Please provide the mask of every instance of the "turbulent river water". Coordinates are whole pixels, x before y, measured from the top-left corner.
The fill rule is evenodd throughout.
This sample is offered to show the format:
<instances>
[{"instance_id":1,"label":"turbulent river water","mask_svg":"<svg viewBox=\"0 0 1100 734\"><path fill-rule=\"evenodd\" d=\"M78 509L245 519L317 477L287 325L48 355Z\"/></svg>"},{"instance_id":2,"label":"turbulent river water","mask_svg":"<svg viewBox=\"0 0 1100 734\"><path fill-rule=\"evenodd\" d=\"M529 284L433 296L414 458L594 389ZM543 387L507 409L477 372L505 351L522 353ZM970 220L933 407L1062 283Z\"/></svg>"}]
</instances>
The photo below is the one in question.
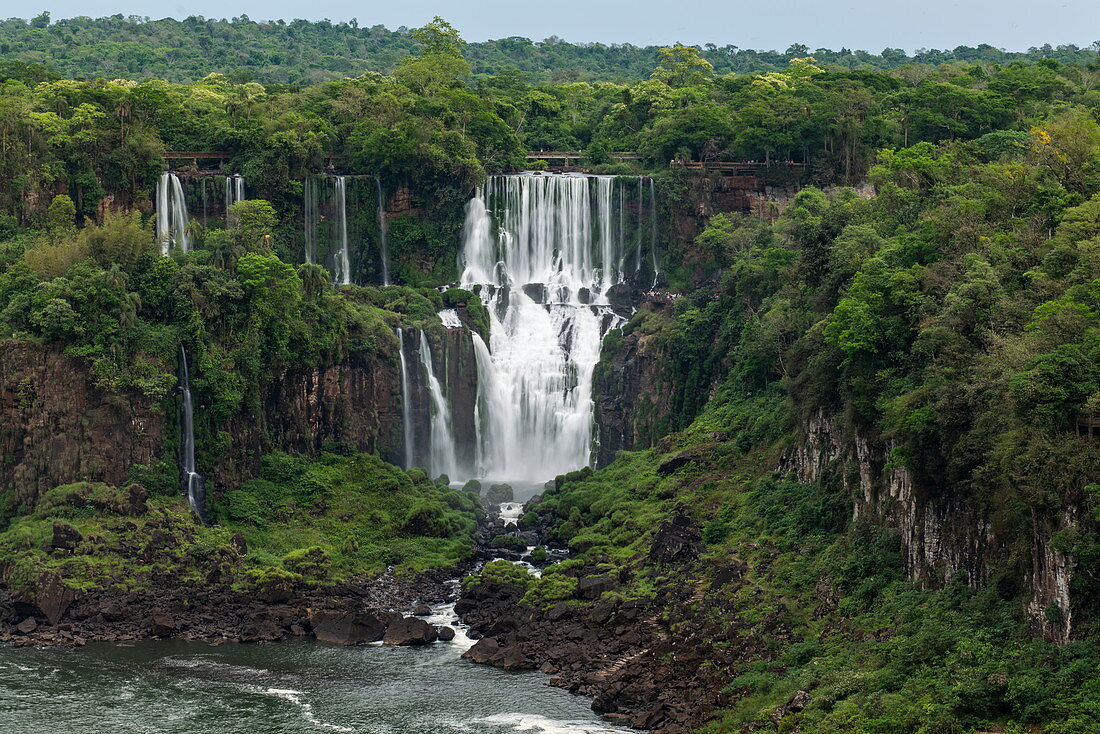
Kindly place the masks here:
<instances>
[{"instance_id":1,"label":"turbulent river water","mask_svg":"<svg viewBox=\"0 0 1100 734\"><path fill-rule=\"evenodd\" d=\"M210 646L195 642L157 641L128 647L96 643L80 649L50 648L0 648L0 721L5 734L56 733L146 732L192 734L196 732L277 732L291 734L314 732L354 732L372 734L424 734L529 732L533 734L606 734L629 731L604 724L590 711L587 700L545 685L545 677L537 673L510 673L460 660L461 644L439 643L419 649L376 645L337 647L308 642Z\"/></svg>"}]
</instances>

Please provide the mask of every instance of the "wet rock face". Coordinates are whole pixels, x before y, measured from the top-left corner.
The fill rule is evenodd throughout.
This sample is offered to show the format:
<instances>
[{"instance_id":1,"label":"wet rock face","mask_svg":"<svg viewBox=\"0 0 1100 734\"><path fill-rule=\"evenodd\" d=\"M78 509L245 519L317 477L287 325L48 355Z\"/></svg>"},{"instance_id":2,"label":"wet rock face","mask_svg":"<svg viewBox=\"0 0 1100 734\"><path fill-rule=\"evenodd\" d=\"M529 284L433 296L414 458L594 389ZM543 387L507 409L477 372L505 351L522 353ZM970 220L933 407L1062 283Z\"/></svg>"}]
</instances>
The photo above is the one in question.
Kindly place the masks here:
<instances>
[{"instance_id":1,"label":"wet rock face","mask_svg":"<svg viewBox=\"0 0 1100 734\"><path fill-rule=\"evenodd\" d=\"M401 381L399 365L376 359L374 354L353 353L343 362L325 367L290 371L267 385L260 416L240 415L230 420L226 430L234 437L230 448L213 472L221 486L231 486L252 476L259 470L260 457L272 451L284 451L309 455L317 455L325 445L337 444L353 451L378 452L383 458L401 464L403 457L403 439L400 405Z\"/></svg>"},{"instance_id":2,"label":"wet rock face","mask_svg":"<svg viewBox=\"0 0 1100 734\"><path fill-rule=\"evenodd\" d=\"M382 639L384 644L403 646L408 646L428 644L435 641L438 636L436 629L431 624L415 617L403 617L390 623Z\"/></svg>"},{"instance_id":3,"label":"wet rock face","mask_svg":"<svg viewBox=\"0 0 1100 734\"><path fill-rule=\"evenodd\" d=\"M622 337L610 351L604 349L594 375L593 394L598 435L597 466L607 466L619 451L650 447L667 431L672 415L671 399L675 391L667 353L655 339L636 330ZM642 304L643 311L664 308L659 304Z\"/></svg>"},{"instance_id":4,"label":"wet rock face","mask_svg":"<svg viewBox=\"0 0 1100 734\"><path fill-rule=\"evenodd\" d=\"M132 464L153 465L161 456L165 438L165 417L151 400L139 393L109 394L92 385L87 368L80 360L66 356L58 346L0 340L0 475L14 495L15 504L32 505L39 493L78 480L101 481L116 485L123 484Z\"/></svg>"}]
</instances>

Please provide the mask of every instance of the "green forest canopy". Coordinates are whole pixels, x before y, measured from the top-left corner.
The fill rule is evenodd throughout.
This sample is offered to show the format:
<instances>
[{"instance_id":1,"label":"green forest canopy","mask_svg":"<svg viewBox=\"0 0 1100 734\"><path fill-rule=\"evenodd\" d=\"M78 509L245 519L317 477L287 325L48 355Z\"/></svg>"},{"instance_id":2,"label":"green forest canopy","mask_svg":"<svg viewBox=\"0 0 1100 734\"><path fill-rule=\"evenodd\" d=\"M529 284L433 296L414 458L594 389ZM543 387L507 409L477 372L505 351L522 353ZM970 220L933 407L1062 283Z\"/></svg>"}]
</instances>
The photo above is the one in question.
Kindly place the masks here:
<instances>
[{"instance_id":1,"label":"green forest canopy","mask_svg":"<svg viewBox=\"0 0 1100 734\"><path fill-rule=\"evenodd\" d=\"M157 78L179 82L194 81L214 72L229 73L239 80L267 83L306 84L360 74L365 71L391 72L403 57L418 49L412 30L403 27L392 31L380 25L360 27L357 21L252 21L246 14L229 20L191 16L182 20L116 15L97 19L81 17L52 21L47 11L29 20L13 18L0 22L0 60L43 63L65 77L96 77ZM647 77L658 56L659 47L625 44L571 43L553 36L542 41L513 37L468 44L466 54L477 77L515 69L531 81L634 81ZM836 51L793 43L784 51L743 49L733 45L706 44L697 48L719 73L748 73L783 69L795 58L811 55L824 65L844 69L895 69L909 65L934 67L946 63L983 64L1050 59L1063 63L1087 63L1097 58L1097 43L1085 49L1073 45L1045 46L1012 53L985 44L948 50L920 49L911 54L889 47L878 53L844 48Z\"/></svg>"}]
</instances>

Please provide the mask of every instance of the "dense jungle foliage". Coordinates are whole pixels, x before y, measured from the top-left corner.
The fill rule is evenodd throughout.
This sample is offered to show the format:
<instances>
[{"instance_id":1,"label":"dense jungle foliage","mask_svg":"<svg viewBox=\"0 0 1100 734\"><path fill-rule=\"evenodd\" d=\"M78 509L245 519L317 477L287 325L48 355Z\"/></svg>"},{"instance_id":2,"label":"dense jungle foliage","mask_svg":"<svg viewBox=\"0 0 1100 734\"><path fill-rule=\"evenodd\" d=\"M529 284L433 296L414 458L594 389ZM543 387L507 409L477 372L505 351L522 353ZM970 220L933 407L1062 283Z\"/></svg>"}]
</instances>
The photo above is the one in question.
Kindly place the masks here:
<instances>
[{"instance_id":1,"label":"dense jungle foliage","mask_svg":"<svg viewBox=\"0 0 1100 734\"><path fill-rule=\"evenodd\" d=\"M264 83L307 84L358 75L364 71L391 72L418 46L412 30L404 28L391 31L380 25L361 27L357 21L253 21L244 15L228 20L191 16L181 20L117 15L101 18L79 17L52 21L47 11L27 20L14 17L0 23L0 60L42 63L44 73L54 72L71 77L159 78L179 82L194 81L214 71ZM491 75L514 69L535 81L634 81L648 76L657 58L659 47L638 47L630 44L570 43L554 36L537 42L520 36L469 44L467 55L475 75ZM894 69L911 64L934 66L947 62L969 63L1053 60L1086 63L1096 56L1096 44L1085 49L1074 45L1033 47L1026 52L1007 52L985 44L948 50L921 49L910 55L900 49L886 48L878 54L844 48L834 51L793 44L783 52L743 49L730 45L707 44L698 50L721 73L745 73L781 70L794 58L811 54L827 65L850 69Z\"/></svg>"}]
</instances>

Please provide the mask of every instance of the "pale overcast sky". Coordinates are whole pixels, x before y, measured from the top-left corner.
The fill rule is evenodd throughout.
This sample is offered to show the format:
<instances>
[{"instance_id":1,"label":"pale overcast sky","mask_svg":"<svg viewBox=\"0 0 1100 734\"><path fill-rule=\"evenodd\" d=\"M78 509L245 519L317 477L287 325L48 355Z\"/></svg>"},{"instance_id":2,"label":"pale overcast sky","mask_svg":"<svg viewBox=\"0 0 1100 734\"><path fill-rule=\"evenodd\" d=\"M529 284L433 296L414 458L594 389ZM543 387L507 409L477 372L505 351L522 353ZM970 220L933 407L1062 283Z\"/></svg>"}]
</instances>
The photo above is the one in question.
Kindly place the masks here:
<instances>
[{"instance_id":1,"label":"pale overcast sky","mask_svg":"<svg viewBox=\"0 0 1100 734\"><path fill-rule=\"evenodd\" d=\"M191 14L221 19L246 14L254 20L303 18L341 21L356 18L360 25L419 26L437 14L449 20L470 41L523 35L536 41L554 35L570 41L630 42L640 45L676 42L730 44L745 48L782 50L793 43L837 49L843 46L877 52L885 48L947 48L985 43L1015 51L1046 43L1087 45L1100 40L1100 0L1053 0L1049 3L1032 0L841 0L810 2L803 0L635 0L403 0L380 2L341 0L314 0L310 2L273 0L43 0L24 5L11 0L1 0L0 15L25 17L47 8L55 19L80 15L98 16L116 14L183 18Z\"/></svg>"}]
</instances>

